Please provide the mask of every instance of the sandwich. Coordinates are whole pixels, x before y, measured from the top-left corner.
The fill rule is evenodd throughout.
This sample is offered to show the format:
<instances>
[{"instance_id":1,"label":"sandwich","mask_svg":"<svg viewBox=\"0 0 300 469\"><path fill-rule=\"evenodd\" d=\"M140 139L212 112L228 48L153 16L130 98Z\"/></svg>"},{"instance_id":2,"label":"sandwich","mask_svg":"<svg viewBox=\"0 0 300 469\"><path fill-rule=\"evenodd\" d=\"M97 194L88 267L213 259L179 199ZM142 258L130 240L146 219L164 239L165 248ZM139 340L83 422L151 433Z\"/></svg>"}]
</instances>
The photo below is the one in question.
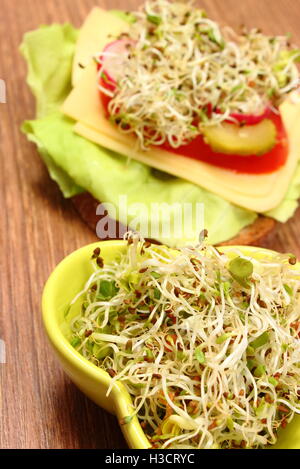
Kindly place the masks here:
<instances>
[{"instance_id":1,"label":"sandwich","mask_svg":"<svg viewBox=\"0 0 300 469\"><path fill-rule=\"evenodd\" d=\"M79 31L68 25L54 25L26 34L21 50L29 65L28 81L37 99L37 120L24 122L23 129L30 140L36 143L53 179L57 181L65 196L74 198L81 207L87 192L97 201L105 202L109 215L124 224L139 229L155 216L148 207L152 204L164 205L156 223L163 224L174 217L174 203L203 204L205 225L211 243L235 242L240 233L248 244L274 227L276 221L285 222L295 213L300 192L300 171L298 163L300 140L300 98L298 94L300 50L293 45L289 36L268 36L258 29L235 31L212 20L191 2L182 3L165 0L148 0L136 13L93 9ZM190 229L176 242L183 243L199 235L193 214L190 220ZM135 212L120 210L120 197L126 195L128 206L135 205ZM167 236L158 232L156 240L170 244L174 238L172 232ZM91 198L84 205L87 219L94 206Z\"/></svg>"}]
</instances>

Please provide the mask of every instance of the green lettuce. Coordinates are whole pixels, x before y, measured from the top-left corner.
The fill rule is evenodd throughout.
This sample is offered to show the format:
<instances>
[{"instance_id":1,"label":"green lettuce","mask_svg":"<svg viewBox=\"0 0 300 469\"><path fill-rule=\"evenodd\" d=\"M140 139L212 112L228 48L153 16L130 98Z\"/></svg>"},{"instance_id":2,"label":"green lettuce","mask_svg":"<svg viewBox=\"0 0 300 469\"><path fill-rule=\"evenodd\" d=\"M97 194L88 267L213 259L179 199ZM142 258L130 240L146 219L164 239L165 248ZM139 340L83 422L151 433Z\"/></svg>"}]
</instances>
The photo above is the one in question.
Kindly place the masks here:
<instances>
[{"instance_id":1,"label":"green lettuce","mask_svg":"<svg viewBox=\"0 0 300 469\"><path fill-rule=\"evenodd\" d=\"M61 105L71 89L71 76L72 64L78 31L68 24L62 25L55 24L51 26L44 26L25 35L21 49L28 65L28 83L36 99L37 119L24 122L22 128L29 140L35 143L41 156L48 168L50 176L56 181L65 197L70 197L83 191L88 191L98 200L106 203L110 215L115 216L121 221L132 224L138 217L144 227L149 217L155 223L161 225L169 218L173 223L175 217L173 203L191 203L195 214L197 203L203 203L205 226L209 231L209 242L216 243L230 239L256 219L257 214L233 205L220 197L184 180L167 175L133 160L129 160L123 156L112 152L75 134L73 130L74 122L63 115L60 111ZM300 192L300 169L296 174L287 198L271 215L281 221L286 221L294 212ZM157 235L159 241L176 244L196 241L197 235L194 215L188 231L179 239L174 240L174 233ZM135 204L133 213L114 212L109 204L118 208L120 197L127 196L127 204ZM150 210L151 203L166 204L157 222L157 215Z\"/></svg>"}]
</instances>

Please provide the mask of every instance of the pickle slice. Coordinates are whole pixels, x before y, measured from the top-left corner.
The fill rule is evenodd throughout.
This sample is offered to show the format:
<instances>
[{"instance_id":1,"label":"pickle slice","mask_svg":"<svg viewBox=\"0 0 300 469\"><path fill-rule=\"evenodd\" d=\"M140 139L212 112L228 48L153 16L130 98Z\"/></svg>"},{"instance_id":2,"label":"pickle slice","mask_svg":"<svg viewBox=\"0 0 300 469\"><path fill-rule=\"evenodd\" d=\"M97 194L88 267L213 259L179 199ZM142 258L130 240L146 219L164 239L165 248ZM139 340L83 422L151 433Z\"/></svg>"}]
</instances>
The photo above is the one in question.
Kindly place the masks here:
<instances>
[{"instance_id":1,"label":"pickle slice","mask_svg":"<svg viewBox=\"0 0 300 469\"><path fill-rule=\"evenodd\" d=\"M266 119L255 125L241 126L229 123L223 123L219 125L208 127L203 130L204 138L206 142L210 145L213 151L217 153L234 154L245 156L250 155L261 155L266 153L274 147L276 143L276 136L277 132L276 127L270 119Z\"/></svg>"}]
</instances>

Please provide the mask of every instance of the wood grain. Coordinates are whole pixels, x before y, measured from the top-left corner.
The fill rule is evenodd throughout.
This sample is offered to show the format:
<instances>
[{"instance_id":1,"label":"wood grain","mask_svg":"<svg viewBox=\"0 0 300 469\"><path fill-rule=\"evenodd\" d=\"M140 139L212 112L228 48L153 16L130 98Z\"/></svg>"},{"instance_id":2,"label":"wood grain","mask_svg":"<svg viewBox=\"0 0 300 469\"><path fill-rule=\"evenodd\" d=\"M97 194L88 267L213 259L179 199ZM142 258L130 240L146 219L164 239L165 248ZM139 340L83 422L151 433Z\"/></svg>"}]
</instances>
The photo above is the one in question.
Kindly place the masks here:
<instances>
[{"instance_id":1,"label":"wood grain","mask_svg":"<svg viewBox=\"0 0 300 469\"><path fill-rule=\"evenodd\" d=\"M0 78L5 80L7 85L7 105L0 104L0 194L1 218L0 241L1 277L0 338L5 341L7 349L7 365L0 365L0 448L125 448L126 446L115 419L87 400L67 379L56 362L47 343L42 325L40 302L43 286L50 272L61 259L76 248L95 240L95 235L82 223L69 202L63 199L56 185L50 180L34 146L28 143L19 130L22 120L34 116L34 101L25 83L26 67L18 52L18 47L25 32L46 23L70 21L78 27L96 0L1 0L0 19ZM200 3L217 19L237 26L241 23L262 28L269 33L292 32L300 45L300 1L295 0L204 0ZM299 257L300 251L298 236L300 228L300 211L292 220L278 229L267 245L281 251L295 252ZM137 1L108 0L96 2L103 7L130 9L142 3Z\"/></svg>"}]
</instances>

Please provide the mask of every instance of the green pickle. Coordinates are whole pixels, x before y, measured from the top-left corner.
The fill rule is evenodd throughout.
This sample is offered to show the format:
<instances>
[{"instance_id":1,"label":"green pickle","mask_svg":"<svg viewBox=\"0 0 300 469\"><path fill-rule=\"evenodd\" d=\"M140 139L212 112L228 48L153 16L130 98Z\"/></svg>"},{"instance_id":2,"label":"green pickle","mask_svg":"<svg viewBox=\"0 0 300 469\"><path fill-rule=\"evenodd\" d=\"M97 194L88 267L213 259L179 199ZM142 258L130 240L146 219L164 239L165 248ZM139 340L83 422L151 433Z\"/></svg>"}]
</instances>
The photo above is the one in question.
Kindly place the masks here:
<instances>
[{"instance_id":1,"label":"green pickle","mask_svg":"<svg viewBox=\"0 0 300 469\"><path fill-rule=\"evenodd\" d=\"M229 123L225 123L218 125L206 127L203 131L205 140L211 147L213 151L217 153L234 154L245 156L254 155L262 155L272 150L276 143L276 127L272 121L268 119L266 119L255 125L248 125L242 126Z\"/></svg>"}]
</instances>

